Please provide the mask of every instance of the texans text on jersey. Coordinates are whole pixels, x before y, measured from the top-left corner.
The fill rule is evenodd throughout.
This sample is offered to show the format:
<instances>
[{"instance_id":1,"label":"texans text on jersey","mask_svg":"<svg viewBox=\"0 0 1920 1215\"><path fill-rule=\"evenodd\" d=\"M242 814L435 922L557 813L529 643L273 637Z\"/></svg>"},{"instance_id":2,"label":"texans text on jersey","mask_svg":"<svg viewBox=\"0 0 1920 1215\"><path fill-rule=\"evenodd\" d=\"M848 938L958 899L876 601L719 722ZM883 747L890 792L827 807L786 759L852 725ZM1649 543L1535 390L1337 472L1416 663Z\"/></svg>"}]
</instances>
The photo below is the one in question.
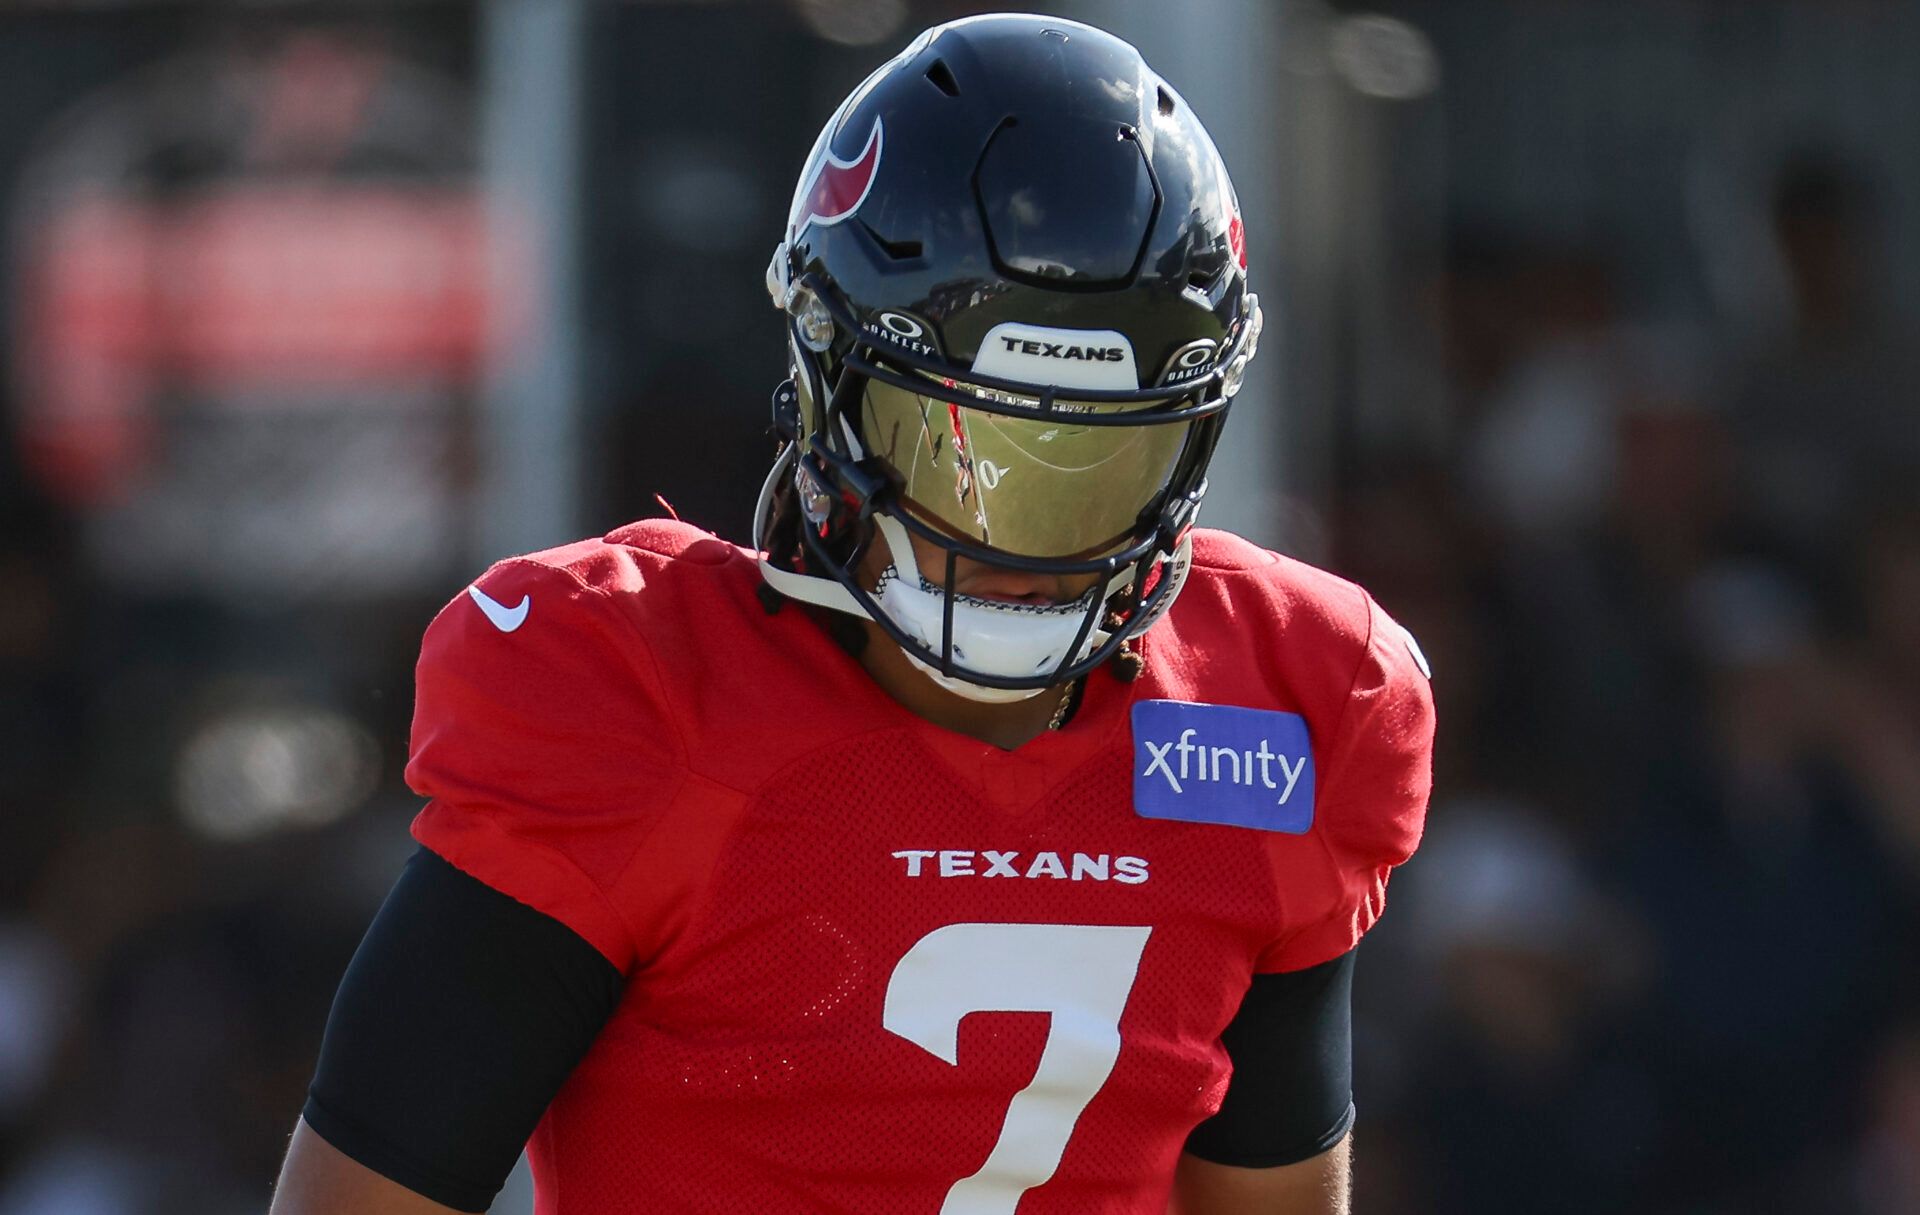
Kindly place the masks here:
<instances>
[{"instance_id":1,"label":"texans text on jersey","mask_svg":"<svg viewBox=\"0 0 1920 1215\"><path fill-rule=\"evenodd\" d=\"M962 878L966 877L1109 881L1132 885L1144 883L1149 879L1149 862L1143 857L1075 852L1065 856L1052 850L1025 854L1018 850L931 850L911 849L892 852L891 857L904 863L905 877L937 876L941 878Z\"/></svg>"}]
</instances>

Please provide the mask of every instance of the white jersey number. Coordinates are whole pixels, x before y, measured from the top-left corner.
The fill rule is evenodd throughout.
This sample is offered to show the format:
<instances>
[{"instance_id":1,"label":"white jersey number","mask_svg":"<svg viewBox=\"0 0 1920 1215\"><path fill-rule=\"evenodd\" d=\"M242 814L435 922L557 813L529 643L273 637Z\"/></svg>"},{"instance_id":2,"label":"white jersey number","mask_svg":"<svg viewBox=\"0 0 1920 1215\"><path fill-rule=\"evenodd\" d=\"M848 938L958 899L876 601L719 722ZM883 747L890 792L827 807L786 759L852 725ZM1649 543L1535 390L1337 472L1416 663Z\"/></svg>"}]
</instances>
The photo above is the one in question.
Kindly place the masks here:
<instances>
[{"instance_id":1,"label":"white jersey number","mask_svg":"<svg viewBox=\"0 0 1920 1215\"><path fill-rule=\"evenodd\" d=\"M1118 1025L1134 983L1150 927L961 922L940 928L920 939L899 961L889 981L882 1020L887 1030L920 1046L950 1065L958 1065L957 1036L961 1019L975 1011L1022 1011L1051 1013L1049 1032L1033 1080L1012 1097L1001 1132L981 1169L951 1187L940 1215L1011 1215L1024 1192L1051 1179L1081 1113L1110 1076L1121 1046Z\"/></svg>"}]
</instances>

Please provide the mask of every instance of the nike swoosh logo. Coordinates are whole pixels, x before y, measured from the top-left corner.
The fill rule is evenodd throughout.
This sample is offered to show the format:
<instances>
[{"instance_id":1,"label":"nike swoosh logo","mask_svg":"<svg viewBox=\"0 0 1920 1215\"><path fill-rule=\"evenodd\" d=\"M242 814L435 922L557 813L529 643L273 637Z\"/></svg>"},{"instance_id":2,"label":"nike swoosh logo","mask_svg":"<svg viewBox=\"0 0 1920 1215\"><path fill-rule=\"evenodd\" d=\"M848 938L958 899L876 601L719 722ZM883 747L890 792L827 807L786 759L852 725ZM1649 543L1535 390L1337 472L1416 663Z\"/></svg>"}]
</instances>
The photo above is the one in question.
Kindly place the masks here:
<instances>
[{"instance_id":1,"label":"nike swoosh logo","mask_svg":"<svg viewBox=\"0 0 1920 1215\"><path fill-rule=\"evenodd\" d=\"M502 632L510 633L518 629L526 621L530 608L530 595L524 595L517 605L510 608L493 599L476 586L468 586L467 592L493 625Z\"/></svg>"}]
</instances>

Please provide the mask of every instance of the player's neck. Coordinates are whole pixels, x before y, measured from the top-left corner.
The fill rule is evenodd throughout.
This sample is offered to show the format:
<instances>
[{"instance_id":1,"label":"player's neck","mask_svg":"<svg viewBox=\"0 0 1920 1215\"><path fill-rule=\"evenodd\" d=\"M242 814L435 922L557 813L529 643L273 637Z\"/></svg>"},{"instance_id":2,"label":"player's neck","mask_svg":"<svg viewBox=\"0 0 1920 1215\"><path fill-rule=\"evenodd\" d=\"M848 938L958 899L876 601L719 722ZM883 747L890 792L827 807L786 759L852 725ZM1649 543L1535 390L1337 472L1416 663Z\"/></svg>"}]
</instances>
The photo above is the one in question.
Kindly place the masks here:
<instances>
[{"instance_id":1,"label":"player's neck","mask_svg":"<svg viewBox=\"0 0 1920 1215\"><path fill-rule=\"evenodd\" d=\"M1049 689L1027 699L1008 703L985 703L962 697L938 685L908 659L904 652L876 626L864 621L869 638L858 659L880 688L907 710L943 728L1007 750L1023 745L1049 730L1068 688Z\"/></svg>"}]
</instances>

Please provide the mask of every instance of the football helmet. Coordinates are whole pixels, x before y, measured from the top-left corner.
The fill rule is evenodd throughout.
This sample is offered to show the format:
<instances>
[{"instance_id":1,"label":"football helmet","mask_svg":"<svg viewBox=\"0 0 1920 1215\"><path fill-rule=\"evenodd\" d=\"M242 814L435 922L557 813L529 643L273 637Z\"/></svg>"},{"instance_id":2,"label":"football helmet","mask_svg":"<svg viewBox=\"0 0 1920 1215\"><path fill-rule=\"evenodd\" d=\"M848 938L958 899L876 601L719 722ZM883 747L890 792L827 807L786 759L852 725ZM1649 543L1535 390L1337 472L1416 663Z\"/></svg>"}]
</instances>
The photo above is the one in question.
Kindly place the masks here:
<instances>
[{"instance_id":1,"label":"football helmet","mask_svg":"<svg viewBox=\"0 0 1920 1215\"><path fill-rule=\"evenodd\" d=\"M872 619L940 684L976 700L1017 700L1088 673L1162 616L1182 587L1210 455L1261 331L1258 298L1247 289L1245 235L1232 184L1210 137L1184 101L1125 41L1083 24L1037 15L984 15L930 28L854 90L821 131L799 180L766 286L787 319L791 377L774 392L774 427L784 444L757 502L754 531L766 583L785 596ZM955 569L962 558L991 569L1092 583L1074 602L1014 602L959 593ZM876 580L860 566L878 534L890 563ZM911 539L942 556L922 569Z\"/></svg>"}]
</instances>

